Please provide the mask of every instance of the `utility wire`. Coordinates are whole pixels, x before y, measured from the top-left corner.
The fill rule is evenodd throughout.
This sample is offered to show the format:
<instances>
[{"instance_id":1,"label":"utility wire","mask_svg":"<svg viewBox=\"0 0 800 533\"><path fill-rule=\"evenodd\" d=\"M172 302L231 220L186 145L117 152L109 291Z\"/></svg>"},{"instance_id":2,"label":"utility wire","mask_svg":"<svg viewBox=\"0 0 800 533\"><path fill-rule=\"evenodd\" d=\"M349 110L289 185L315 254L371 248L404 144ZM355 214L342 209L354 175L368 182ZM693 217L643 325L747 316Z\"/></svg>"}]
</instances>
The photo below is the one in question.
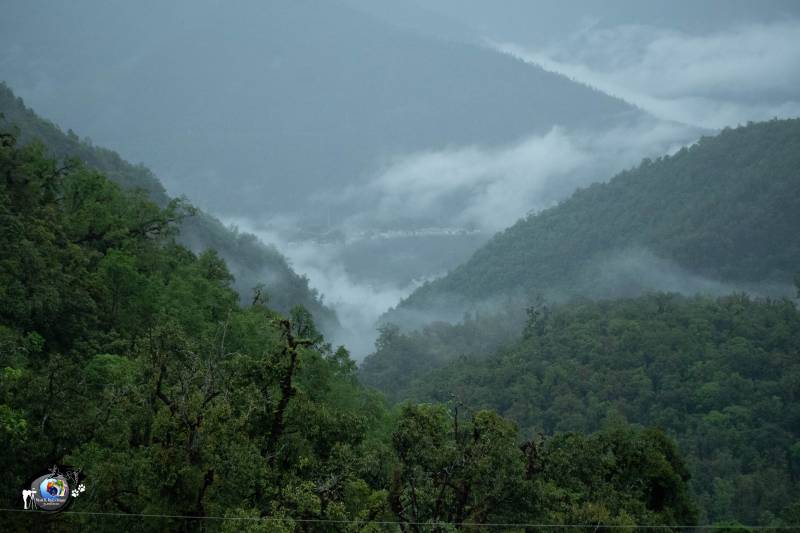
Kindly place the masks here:
<instances>
[{"instance_id":1,"label":"utility wire","mask_svg":"<svg viewBox=\"0 0 800 533\"><path fill-rule=\"evenodd\" d=\"M596 528L600 527L610 529L634 528L655 530L678 529L705 530L712 530L738 528L765 531L793 530L800 531L800 525L786 526L724 525L647 525L579 524L512 523L430 522L388 521L371 520L367 521L349 519L327 519L276 517L241 517L144 514L80 511L67 511L53 514L35 513L40 516L71 515L102 516L110 516L128 518L156 518L198 520L286 522L290 521L301 523L354 524L361 523L365 524L388 525L443 526L447 525L461 527L484 527L497 528L502 527L559 528ZM0 508L0 512L10 512L31 513L31 510Z\"/></svg>"}]
</instances>

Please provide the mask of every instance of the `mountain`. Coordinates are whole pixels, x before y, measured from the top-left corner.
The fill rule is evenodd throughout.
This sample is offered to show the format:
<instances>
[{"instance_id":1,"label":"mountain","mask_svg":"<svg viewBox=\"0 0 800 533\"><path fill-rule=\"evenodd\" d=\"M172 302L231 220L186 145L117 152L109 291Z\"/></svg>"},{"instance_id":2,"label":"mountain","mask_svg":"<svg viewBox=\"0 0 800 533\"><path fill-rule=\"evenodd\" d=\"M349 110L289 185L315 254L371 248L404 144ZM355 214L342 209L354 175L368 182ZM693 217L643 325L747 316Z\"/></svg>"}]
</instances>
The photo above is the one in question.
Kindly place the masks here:
<instances>
[{"instance_id":1,"label":"mountain","mask_svg":"<svg viewBox=\"0 0 800 533\"><path fill-rule=\"evenodd\" d=\"M445 276L420 287L387 316L389 321L418 313L448 314L504 298L540 294L559 301L575 296L601 297L636 294L644 290L722 293L737 289L769 294L790 294L791 281L800 262L800 122L799 118L758 123L723 131L715 137L705 137L672 155L642 162L638 167L623 172L608 181L579 190L558 205L525 218L493 238L467 261Z\"/></svg>"},{"instance_id":2,"label":"mountain","mask_svg":"<svg viewBox=\"0 0 800 533\"><path fill-rule=\"evenodd\" d=\"M597 301L583 300L566 304L532 308L522 336L502 348L450 359L434 369L429 363L409 378L408 364L420 364L418 354L436 353L434 342L457 349L469 343L480 344L498 327L475 320L456 326L440 325L430 332L405 334L387 327L378 342L378 351L362 365L362 380L386 390L396 401L453 402L467 410L493 409L516 422L524 435L549 434L574 431L590 432L619 422L661 427L677 441L691 474L691 486L700 508L700 524L735 520L745 524L769 524L778 516L795 517L800 507L800 402L800 313L795 302L787 300L755 300L740 294L716 298L657 293L636 298Z\"/></svg>"},{"instance_id":3,"label":"mountain","mask_svg":"<svg viewBox=\"0 0 800 533\"><path fill-rule=\"evenodd\" d=\"M770 121L722 131L672 155L650 160L603 183L579 190L561 204L526 218L494 237L469 260L442 278L424 285L387 315L374 351L360 366L360 380L385 392L394 401L451 401L469 410L491 408L516 421L527 435L590 430L619 422L660 426L676 439L687 457L703 523L731 520L765 524L780 516L792 516L800 503L789 495L797 493L798 443L797 387L800 322L792 279L800 280L800 119ZM392 323L428 325L415 331L403 331ZM430 322L438 317L456 320L472 309L458 324ZM742 292L773 296L752 298ZM689 297L674 292L708 294Z\"/></svg>"},{"instance_id":4,"label":"mountain","mask_svg":"<svg viewBox=\"0 0 800 533\"><path fill-rule=\"evenodd\" d=\"M192 531L202 519L202 531L387 531L420 531L420 524L453 528L516 523L642 525L696 524L695 504L688 490L688 470L674 442L659 429L617 425L588 435L572 433L521 442L516 425L492 412L454 413L444 405L409 405L389 411L381 397L358 384L355 364L344 347L333 351L302 307L283 316L260 300L241 306L225 263L213 249L198 255L175 242L176 222L185 210L171 201L162 210L140 190L123 189L95 169L50 159L41 143L18 145L15 133L0 131L0 401L1 510L3 531L90 530L98 533L130 530L134 519L138 531ZM52 477L63 493L44 500L39 485Z\"/></svg>"},{"instance_id":5,"label":"mountain","mask_svg":"<svg viewBox=\"0 0 800 533\"><path fill-rule=\"evenodd\" d=\"M274 247L265 245L251 235L228 228L211 215L198 210L195 215L182 221L179 240L195 251L214 249L226 260L235 278L234 284L243 302L249 302L257 285L262 283L273 307L286 313L294 305L303 305L315 316L322 328L329 331L338 324L334 312L323 304L319 295L309 287L307 279L294 272L283 256ZM3 116L2 129L16 129L21 144L38 140L42 142L51 156L61 160L76 158L107 176L110 180L127 189L143 189L158 206L165 207L171 199L158 179L146 166L130 164L113 151L95 146L82 139L70 129L66 134L55 124L39 117L18 98L6 84L0 82L0 112Z\"/></svg>"},{"instance_id":6,"label":"mountain","mask_svg":"<svg viewBox=\"0 0 800 533\"><path fill-rule=\"evenodd\" d=\"M0 27L0 65L4 78L33 105L60 124L73 127L155 169L171 190L192 190L193 200L216 213L263 218L278 213L298 215L303 223L337 221L348 209L309 209L340 193L343 185L357 184L398 154L476 144L490 146L514 142L527 135L549 131L555 125L571 128L609 127L643 115L620 100L491 49L440 40L400 28L337 1L237 2L234 6L213 1L128 2L94 0L73 5L10 1Z\"/></svg>"}]
</instances>

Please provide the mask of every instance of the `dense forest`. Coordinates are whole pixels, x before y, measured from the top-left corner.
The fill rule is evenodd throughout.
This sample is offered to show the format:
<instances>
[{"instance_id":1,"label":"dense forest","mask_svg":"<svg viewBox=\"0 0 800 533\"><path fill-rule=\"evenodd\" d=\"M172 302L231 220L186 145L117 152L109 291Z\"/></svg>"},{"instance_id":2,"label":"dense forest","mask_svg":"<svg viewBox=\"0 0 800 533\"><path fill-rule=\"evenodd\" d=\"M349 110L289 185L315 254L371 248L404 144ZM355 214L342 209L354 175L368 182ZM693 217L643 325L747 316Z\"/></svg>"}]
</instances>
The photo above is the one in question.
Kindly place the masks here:
<instances>
[{"instance_id":1,"label":"dense forest","mask_svg":"<svg viewBox=\"0 0 800 533\"><path fill-rule=\"evenodd\" d=\"M421 531L476 530L476 523L505 523L506 529L522 531L525 523L693 525L698 514L688 488L689 471L675 444L663 431L619 423L593 432L523 439L515 423L487 410L472 411L457 404L406 404L393 408L358 383L355 365L344 348L333 349L319 334L309 313L300 306L280 314L258 293L242 307L232 286L233 277L218 253L210 249L198 255L176 242L182 219L192 210L178 199L159 207L141 190L125 189L80 162L53 160L41 143L18 144L13 132L0 136L0 361L0 464L5 480L0 489L7 508L19 506L20 488L31 474L57 463L82 468L87 488L68 513L6 513L3 529L25 531L51 520L50 527L91 527L97 531L221 530L232 531Z\"/></svg>"},{"instance_id":2,"label":"dense forest","mask_svg":"<svg viewBox=\"0 0 800 533\"><path fill-rule=\"evenodd\" d=\"M728 130L657 161L648 161L603 183L581 190L557 206L526 218L497 236L463 265L443 278L425 285L385 317L375 351L360 366L361 381L384 392L391 401L456 401L474 409L491 408L517 422L526 437L572 431L590 432L615 423L656 425L675 438L686 457L702 523L733 520L754 524L798 523L800 508L800 410L800 319L794 298L800 259L800 120L778 120ZM430 316L474 307L460 323L435 322L411 331L396 327L415 315Z\"/></svg>"},{"instance_id":3,"label":"dense forest","mask_svg":"<svg viewBox=\"0 0 800 533\"><path fill-rule=\"evenodd\" d=\"M759 300L740 294L717 298L657 293L636 298L601 301L581 300L551 307L541 304L531 307L522 338L490 355L475 349L444 363L428 355L442 345L462 346L463 328L469 326L473 337L487 338L498 330L488 319L452 326L436 325L436 343L430 341L433 331L404 333L390 326L384 327L375 353L366 360L361 370L363 380L389 392L394 399L420 401L456 401L475 409L490 408L517 422L524 436L550 435L573 431L589 432L618 424L658 425L677 441L691 473L691 487L700 508L701 524L735 519L750 524L798 523L800 516L800 370L800 312L792 300ZM429 356L428 366L418 364L417 359Z\"/></svg>"},{"instance_id":4,"label":"dense forest","mask_svg":"<svg viewBox=\"0 0 800 533\"><path fill-rule=\"evenodd\" d=\"M0 533L29 531L285 533L626 532L721 533L800 532L800 3L796 0L603 0L282 0L84 0L77 2L3 0L0 29Z\"/></svg>"},{"instance_id":5,"label":"dense forest","mask_svg":"<svg viewBox=\"0 0 800 533\"><path fill-rule=\"evenodd\" d=\"M283 256L275 248L259 242L255 236L226 227L211 215L194 208L193 216L180 219L179 241L197 253L210 248L216 250L225 261L236 278L234 285L243 300L250 298L253 287L263 283L273 308L286 312L294 305L300 304L310 311L323 330L332 330L337 324L335 313L321 302L321 298L308 284L308 280L294 272ZM159 180L146 166L130 164L113 151L96 146L88 139L82 139L72 130L64 133L54 124L39 117L16 96L6 84L0 82L0 127L6 130L13 128L22 145L35 139L44 144L50 156L62 162L74 158L103 173L110 180L127 189L140 189L146 192L150 200L164 208L171 200Z\"/></svg>"},{"instance_id":6,"label":"dense forest","mask_svg":"<svg viewBox=\"0 0 800 533\"><path fill-rule=\"evenodd\" d=\"M388 315L388 320L400 320L416 311L447 311L453 307L477 306L501 296L536 293L561 300L576 296L600 297L634 295L646 289L675 290L746 288L769 294L788 295L800 260L800 119L769 121L726 130L714 137L706 137L670 156L644 161L636 168L620 173L607 183L598 183L577 191L559 205L530 216L495 236L469 260L445 276L421 287Z\"/></svg>"},{"instance_id":7,"label":"dense forest","mask_svg":"<svg viewBox=\"0 0 800 533\"><path fill-rule=\"evenodd\" d=\"M341 326L334 311L278 249L169 194L153 172L39 117L0 81L0 465L3 531L70 528L103 531L300 531L403 532L579 530L597 531L690 530L699 525L721 531L798 527L800 509L800 118L746 124L631 168L524 218L497 235L454 270L421 286L381 318L374 350L359 366L346 348L329 342ZM257 4L226 10L223 19L210 18L209 6L197 7L199 18L176 33L167 21L184 19L183 7L166 7L145 47L134 29L155 19L133 7L91 37L63 50L66 56L110 38L99 64L135 41L138 55L94 87L86 62L58 97L80 101L104 94L95 129L174 172L174 181L223 211L268 217L297 213L298 235L325 226L323 240L349 238L330 221L351 214L350 199L322 209L324 195L357 185L394 155L462 145L488 151L558 124L578 128L617 127L650 118L634 105L496 51L383 24L380 4L370 16L336 4L272 6L266 21L246 16ZM370 241L350 243L344 279L380 285L370 261L410 284L474 249L471 229L455 230L460 240L387 239L385 258ZM21 490L53 464L79 469L87 488L64 513L21 512ZM184 100L190 79L220 103L198 114L199 92ZM45 47L9 56L6 65L24 72ZM219 23L242 25L238 44L207 45L228 33ZM251 61L266 66L246 83L233 78ZM435 169L420 171L424 180L447 182ZM19 26L16 39L35 40ZM53 28L43 43L61 41ZM111 9L92 1L89 10Z\"/></svg>"}]
</instances>

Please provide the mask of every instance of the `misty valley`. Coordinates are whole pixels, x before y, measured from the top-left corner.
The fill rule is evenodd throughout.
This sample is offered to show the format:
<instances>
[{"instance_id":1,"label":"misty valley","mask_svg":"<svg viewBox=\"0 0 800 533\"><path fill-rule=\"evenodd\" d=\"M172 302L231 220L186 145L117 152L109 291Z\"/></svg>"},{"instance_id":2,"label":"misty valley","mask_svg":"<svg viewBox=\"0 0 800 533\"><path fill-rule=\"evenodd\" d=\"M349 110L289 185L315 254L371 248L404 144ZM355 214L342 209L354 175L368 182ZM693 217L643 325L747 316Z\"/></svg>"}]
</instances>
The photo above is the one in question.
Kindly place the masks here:
<instances>
[{"instance_id":1,"label":"misty valley","mask_svg":"<svg viewBox=\"0 0 800 533\"><path fill-rule=\"evenodd\" d=\"M83 1L7 0L0 8L0 322L0 530L417 532L478 531L799 531L800 520L800 5L790 0L563 1L409 0Z\"/></svg>"}]
</instances>

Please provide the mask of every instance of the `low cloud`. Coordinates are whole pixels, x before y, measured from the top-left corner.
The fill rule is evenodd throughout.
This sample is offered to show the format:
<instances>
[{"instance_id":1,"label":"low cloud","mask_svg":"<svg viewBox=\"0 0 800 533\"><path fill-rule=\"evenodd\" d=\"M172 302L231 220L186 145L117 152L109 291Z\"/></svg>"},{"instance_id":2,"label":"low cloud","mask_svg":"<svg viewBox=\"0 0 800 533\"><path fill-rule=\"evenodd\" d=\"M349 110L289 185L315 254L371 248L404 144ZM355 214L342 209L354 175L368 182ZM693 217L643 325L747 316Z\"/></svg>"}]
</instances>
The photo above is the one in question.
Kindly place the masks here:
<instances>
[{"instance_id":1,"label":"low cloud","mask_svg":"<svg viewBox=\"0 0 800 533\"><path fill-rule=\"evenodd\" d=\"M656 156L673 151L696 138L698 131L679 125L651 119L601 131L570 131L556 126L544 135L531 136L511 145L495 148L471 146L410 154L396 158L362 186L350 188L338 197L328 199L332 208L345 208L354 213L343 226L318 232L300 231L300 221L285 217L260 220L229 218L224 220L276 247L289 258L294 270L309 277L311 286L324 295L325 303L335 308L342 328L330 335L333 342L346 345L358 360L372 351L378 318L412 292L423 281L445 273L440 267L406 277L415 264L407 256L421 250L427 255L458 255L465 261L470 247L477 248L491 233L502 230L530 212L545 208L568 196L577 187L608 178L646 156ZM463 308L453 305L448 311L403 318L401 322L417 326L421 319L456 321L462 317ZM351 263L356 252L359 265L370 264L366 271L380 271L385 277L354 271Z\"/></svg>"},{"instance_id":2,"label":"low cloud","mask_svg":"<svg viewBox=\"0 0 800 533\"><path fill-rule=\"evenodd\" d=\"M302 234L294 220L267 221L228 220L276 245L336 310L343 327L331 339L347 345L358 359L371 352L377 318L407 295L425 278L444 273L439 268L410 281L395 274L407 263L410 244L353 245L366 239L411 239L415 234L474 232L484 236L506 228L525 215L553 205L570 195L576 188L607 179L645 158L671 153L712 129L754 120L800 114L796 88L800 80L799 25L790 22L768 26L754 25L701 37L641 26L602 28L592 25L556 46L530 51L506 44L498 48L621 97L649 112L653 116L602 129L578 130L556 126L544 134L533 135L504 146L460 146L397 155L366 179L335 195L316 198L320 209L352 213L341 226L324 230L340 237ZM722 293L730 288L692 276L645 253L630 252L604 260L607 281L611 293L652 289ZM381 278L354 271L347 265L354 250L387 276ZM463 309L452 305L443 312L416 318L458 320Z\"/></svg>"},{"instance_id":3,"label":"low cloud","mask_svg":"<svg viewBox=\"0 0 800 533\"><path fill-rule=\"evenodd\" d=\"M636 163L643 157L660 155L672 151L696 138L698 130L674 123L645 119L638 122L601 131L571 131L555 126L547 134L528 137L512 145L496 148L470 146L416 153L396 158L366 184L348 189L336 201L366 206L347 222L353 226L380 225L405 219L432 221L445 225L491 232L506 228L527 214L550 206L567 196L578 187L607 179L617 172Z\"/></svg>"},{"instance_id":4,"label":"low cloud","mask_svg":"<svg viewBox=\"0 0 800 533\"><path fill-rule=\"evenodd\" d=\"M778 23L745 25L708 35L691 35L677 31L640 25L620 26L606 28L590 25L563 41L538 49L529 49L510 43L491 43L495 48L592 86L633 103L657 117L705 128L716 129L756 120L799 116L800 110L800 21L792 20Z\"/></svg>"},{"instance_id":5,"label":"low cloud","mask_svg":"<svg viewBox=\"0 0 800 533\"><path fill-rule=\"evenodd\" d=\"M345 268L342 256L345 241L321 242L315 239L298 238L293 232L298 223L290 218L283 217L261 222L243 218L226 218L225 222L241 230L255 235L264 242L275 245L287 258L295 271L308 277L311 285L323 295L324 303L335 310L341 327L335 331L326 332L329 341L336 345L345 345L356 360L360 360L372 351L377 334L376 325L377 318L389 308L412 292L423 280L401 284L389 282L370 282L355 278Z\"/></svg>"},{"instance_id":6,"label":"low cloud","mask_svg":"<svg viewBox=\"0 0 800 533\"><path fill-rule=\"evenodd\" d=\"M607 250L585 258L582 265L572 274L566 274L562 282L551 286L500 293L481 300L471 299L460 293L438 292L427 297L422 307L410 305L396 307L383 316L384 321L395 323L406 329L420 329L434 321L460 322L465 313L476 313L484 317L504 313L521 327L524 322L526 308L542 299L549 304L562 304L580 298L606 299L633 298L647 293L660 292L719 297L735 293L743 293L756 298L792 298L796 290L790 285L773 282L730 283L703 276L685 268L674 261L661 257L647 248L633 246L620 249Z\"/></svg>"},{"instance_id":7,"label":"low cloud","mask_svg":"<svg viewBox=\"0 0 800 533\"><path fill-rule=\"evenodd\" d=\"M573 284L571 296L577 295L602 298L634 297L645 292L658 291L676 293L687 295L700 294L717 297L737 292L746 293L754 297L770 297L777 298L791 296L791 287L785 284L775 283L728 283L705 277L687 270L673 261L662 258L646 248L632 247L627 249L606 251L597 255L588 262Z\"/></svg>"}]
</instances>

